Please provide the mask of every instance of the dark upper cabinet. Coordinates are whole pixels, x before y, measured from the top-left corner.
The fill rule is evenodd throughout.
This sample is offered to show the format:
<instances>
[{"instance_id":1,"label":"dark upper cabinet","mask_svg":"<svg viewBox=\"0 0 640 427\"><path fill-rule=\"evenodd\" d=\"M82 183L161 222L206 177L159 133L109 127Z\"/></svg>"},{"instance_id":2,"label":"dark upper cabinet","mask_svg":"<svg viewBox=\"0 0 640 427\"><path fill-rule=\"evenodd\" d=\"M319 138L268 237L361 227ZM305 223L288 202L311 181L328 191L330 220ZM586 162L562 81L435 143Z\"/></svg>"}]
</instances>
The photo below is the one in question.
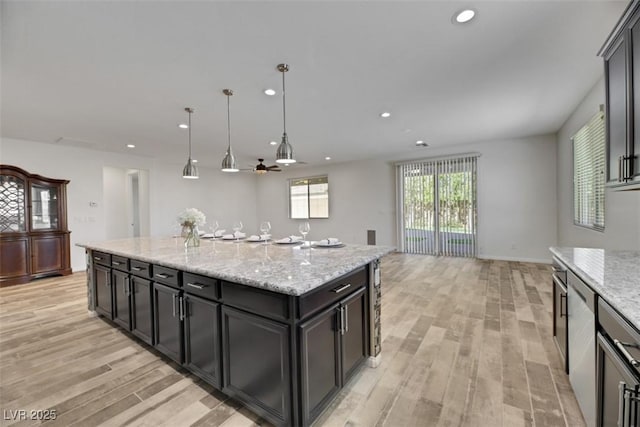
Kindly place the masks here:
<instances>
[{"instance_id":1,"label":"dark upper cabinet","mask_svg":"<svg viewBox=\"0 0 640 427\"><path fill-rule=\"evenodd\" d=\"M151 281L140 277L131 276L130 280L131 292L131 332L148 344L153 345L153 317L152 288Z\"/></svg>"},{"instance_id":2,"label":"dark upper cabinet","mask_svg":"<svg viewBox=\"0 0 640 427\"><path fill-rule=\"evenodd\" d=\"M640 188L640 61L640 1L635 0L629 6L599 53L604 58L605 74L606 132L608 181L610 186L622 189Z\"/></svg>"},{"instance_id":3,"label":"dark upper cabinet","mask_svg":"<svg viewBox=\"0 0 640 427\"><path fill-rule=\"evenodd\" d=\"M608 181L620 181L622 170L620 167L622 158L626 155L627 147L627 90L626 75L627 77L626 45L624 37L621 37L609 55L605 56L605 64L607 109L606 122L607 126L608 158Z\"/></svg>"},{"instance_id":4,"label":"dark upper cabinet","mask_svg":"<svg viewBox=\"0 0 640 427\"><path fill-rule=\"evenodd\" d=\"M160 351L179 363L183 363L183 338L182 321L183 311L181 301L181 292L177 289L157 283L153 283L154 331L154 346Z\"/></svg>"},{"instance_id":5,"label":"dark upper cabinet","mask_svg":"<svg viewBox=\"0 0 640 427\"><path fill-rule=\"evenodd\" d=\"M184 312L184 362L185 366L212 385L219 388L221 384L220 377L220 320L220 304L185 293L183 298Z\"/></svg>"},{"instance_id":6,"label":"dark upper cabinet","mask_svg":"<svg viewBox=\"0 0 640 427\"><path fill-rule=\"evenodd\" d=\"M111 269L102 265L94 264L92 273L94 284L95 306L96 312L112 320L112 298L111 275Z\"/></svg>"},{"instance_id":7,"label":"dark upper cabinet","mask_svg":"<svg viewBox=\"0 0 640 427\"><path fill-rule=\"evenodd\" d=\"M131 291L129 274L125 272L113 269L111 274L112 274L111 280L113 293L113 320L119 325L127 331L131 330L130 297Z\"/></svg>"},{"instance_id":8,"label":"dark upper cabinet","mask_svg":"<svg viewBox=\"0 0 640 427\"><path fill-rule=\"evenodd\" d=\"M2 251L0 262L0 286L24 283L35 278L59 274L65 275L71 274L70 259L70 241L67 226L66 188L69 180L52 179L33 174L12 165L0 165L0 200L4 201L4 207L0 211L0 247Z\"/></svg>"}]
</instances>

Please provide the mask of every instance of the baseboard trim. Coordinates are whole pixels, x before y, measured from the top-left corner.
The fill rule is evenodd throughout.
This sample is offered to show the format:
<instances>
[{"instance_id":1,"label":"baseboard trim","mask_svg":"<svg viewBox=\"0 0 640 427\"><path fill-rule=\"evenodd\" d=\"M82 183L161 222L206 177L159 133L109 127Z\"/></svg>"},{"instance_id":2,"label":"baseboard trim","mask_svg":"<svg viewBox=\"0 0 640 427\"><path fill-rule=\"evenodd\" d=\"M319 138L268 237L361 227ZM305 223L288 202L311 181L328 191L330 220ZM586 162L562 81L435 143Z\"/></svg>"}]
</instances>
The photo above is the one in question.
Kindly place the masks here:
<instances>
[{"instance_id":1,"label":"baseboard trim","mask_svg":"<svg viewBox=\"0 0 640 427\"><path fill-rule=\"evenodd\" d=\"M514 257L499 256L483 255L478 255L477 258L487 260L507 261L520 262L536 263L545 264L551 264L552 262L551 257L543 259L534 258Z\"/></svg>"}]
</instances>

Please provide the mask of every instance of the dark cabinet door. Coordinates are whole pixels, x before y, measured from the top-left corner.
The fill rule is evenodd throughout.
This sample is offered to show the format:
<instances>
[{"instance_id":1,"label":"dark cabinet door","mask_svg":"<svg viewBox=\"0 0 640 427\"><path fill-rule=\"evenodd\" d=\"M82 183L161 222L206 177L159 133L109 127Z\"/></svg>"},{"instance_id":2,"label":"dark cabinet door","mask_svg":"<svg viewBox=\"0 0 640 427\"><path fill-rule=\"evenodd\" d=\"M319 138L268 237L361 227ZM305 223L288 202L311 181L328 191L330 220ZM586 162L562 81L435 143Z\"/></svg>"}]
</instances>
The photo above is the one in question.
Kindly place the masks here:
<instances>
[{"instance_id":1,"label":"dark cabinet door","mask_svg":"<svg viewBox=\"0 0 640 427\"><path fill-rule=\"evenodd\" d=\"M640 403L630 396L624 391L630 391L632 395L638 396L640 392L640 381L625 364L611 343L598 332L597 341L597 361L598 423L599 427L620 426L640 426ZM621 387L625 388L621 394Z\"/></svg>"},{"instance_id":2,"label":"dark cabinet door","mask_svg":"<svg viewBox=\"0 0 640 427\"><path fill-rule=\"evenodd\" d=\"M112 279L111 281L113 289L113 318L116 323L127 330L131 330L130 301L130 286L128 273L117 270L112 270Z\"/></svg>"},{"instance_id":3,"label":"dark cabinet door","mask_svg":"<svg viewBox=\"0 0 640 427\"><path fill-rule=\"evenodd\" d=\"M176 289L153 282L153 297L155 326L154 329L154 335L155 347L160 351L179 363L183 362L183 354L182 350L183 336L181 317L180 291Z\"/></svg>"},{"instance_id":4,"label":"dark cabinet door","mask_svg":"<svg viewBox=\"0 0 640 427\"><path fill-rule=\"evenodd\" d=\"M185 365L199 376L216 387L220 387L220 337L219 328L220 304L187 294L183 296L184 306L184 331L185 353Z\"/></svg>"},{"instance_id":5,"label":"dark cabinet door","mask_svg":"<svg viewBox=\"0 0 640 427\"><path fill-rule=\"evenodd\" d=\"M633 115L634 133L633 138L629 140L629 144L627 150L629 158L628 163L628 176L631 178L636 177L640 177L640 15L639 13L631 27L632 60L633 108Z\"/></svg>"},{"instance_id":6,"label":"dark cabinet door","mask_svg":"<svg viewBox=\"0 0 640 427\"><path fill-rule=\"evenodd\" d=\"M554 304L553 315L553 328L554 338L557 346L563 359L565 373L568 373L568 369L567 346L568 342L567 327L567 290L562 284L555 280L553 282L553 300Z\"/></svg>"},{"instance_id":7,"label":"dark cabinet door","mask_svg":"<svg viewBox=\"0 0 640 427\"><path fill-rule=\"evenodd\" d=\"M111 269L100 265L94 265L93 270L93 275L95 287L94 289L95 299L95 308L98 313L112 320L112 298L111 275Z\"/></svg>"},{"instance_id":8,"label":"dark cabinet door","mask_svg":"<svg viewBox=\"0 0 640 427\"><path fill-rule=\"evenodd\" d=\"M290 354L290 329L287 325L223 305L222 309L223 367L223 392L239 398L256 412L276 425L291 424Z\"/></svg>"},{"instance_id":9,"label":"dark cabinet door","mask_svg":"<svg viewBox=\"0 0 640 427\"><path fill-rule=\"evenodd\" d=\"M132 333L148 344L153 344L153 317L152 290L151 281L134 276L130 276L131 301L131 319Z\"/></svg>"},{"instance_id":10,"label":"dark cabinet door","mask_svg":"<svg viewBox=\"0 0 640 427\"><path fill-rule=\"evenodd\" d=\"M626 47L625 40L622 36L617 44L605 59L605 80L607 104L608 109L606 114L607 126L608 158L608 181L620 181L622 172L620 168L621 160L626 154L628 133L627 124L627 74Z\"/></svg>"},{"instance_id":11,"label":"dark cabinet door","mask_svg":"<svg viewBox=\"0 0 640 427\"><path fill-rule=\"evenodd\" d=\"M342 374L343 382L346 382L355 372L367 356L368 336L368 328L366 312L367 308L365 287L361 289L341 302L342 309L343 323L341 339L342 369Z\"/></svg>"},{"instance_id":12,"label":"dark cabinet door","mask_svg":"<svg viewBox=\"0 0 640 427\"><path fill-rule=\"evenodd\" d=\"M331 401L335 394L339 392L341 386L339 317L341 313L337 304L318 314L300 326L301 380L301 401L304 425L309 425Z\"/></svg>"}]
</instances>

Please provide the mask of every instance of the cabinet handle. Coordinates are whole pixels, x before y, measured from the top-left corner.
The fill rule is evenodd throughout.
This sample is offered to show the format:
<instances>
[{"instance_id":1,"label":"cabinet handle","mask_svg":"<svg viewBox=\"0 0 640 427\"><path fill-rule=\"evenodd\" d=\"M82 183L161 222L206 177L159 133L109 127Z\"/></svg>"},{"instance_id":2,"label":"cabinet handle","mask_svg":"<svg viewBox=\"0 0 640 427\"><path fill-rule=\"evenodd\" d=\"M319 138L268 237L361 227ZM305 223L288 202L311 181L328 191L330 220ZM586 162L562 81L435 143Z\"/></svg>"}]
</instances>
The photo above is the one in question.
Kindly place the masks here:
<instances>
[{"instance_id":1,"label":"cabinet handle","mask_svg":"<svg viewBox=\"0 0 640 427\"><path fill-rule=\"evenodd\" d=\"M203 289L206 287L210 286L206 284L190 283L185 284L190 287L191 287L202 290Z\"/></svg>"},{"instance_id":2,"label":"cabinet handle","mask_svg":"<svg viewBox=\"0 0 640 427\"><path fill-rule=\"evenodd\" d=\"M340 334L343 335L345 334L345 325L346 321L345 316L345 312L344 307L340 307L340 317L341 321Z\"/></svg>"},{"instance_id":3,"label":"cabinet handle","mask_svg":"<svg viewBox=\"0 0 640 427\"><path fill-rule=\"evenodd\" d=\"M623 157L624 156L620 156L619 159L619 169L618 178L618 182L621 182L622 180L622 179L623 159L622 161Z\"/></svg>"},{"instance_id":4,"label":"cabinet handle","mask_svg":"<svg viewBox=\"0 0 640 427\"><path fill-rule=\"evenodd\" d=\"M348 332L348 323L349 325L348 316L348 306L344 306L343 308L344 314L344 331L345 333Z\"/></svg>"},{"instance_id":5,"label":"cabinet handle","mask_svg":"<svg viewBox=\"0 0 640 427\"><path fill-rule=\"evenodd\" d=\"M168 278L172 276L170 275L169 275L161 273L156 273L155 276L163 279L167 279Z\"/></svg>"},{"instance_id":6,"label":"cabinet handle","mask_svg":"<svg viewBox=\"0 0 640 427\"><path fill-rule=\"evenodd\" d=\"M179 320L184 320L184 313L185 315L184 305L185 301L184 298L180 297L179 300Z\"/></svg>"},{"instance_id":7,"label":"cabinet handle","mask_svg":"<svg viewBox=\"0 0 640 427\"><path fill-rule=\"evenodd\" d=\"M112 261L112 265L114 265L119 266L123 264L117 261Z\"/></svg>"},{"instance_id":8,"label":"cabinet handle","mask_svg":"<svg viewBox=\"0 0 640 427\"><path fill-rule=\"evenodd\" d=\"M172 309L173 313L172 314L174 318L176 315L175 303L176 295L174 294L172 294Z\"/></svg>"},{"instance_id":9,"label":"cabinet handle","mask_svg":"<svg viewBox=\"0 0 640 427\"><path fill-rule=\"evenodd\" d=\"M632 355L627 351L625 347L627 346L632 347L638 347L634 344L626 343L622 342L617 339L613 339L614 343L616 346L621 352L626 359L627 359L628 363L635 367L640 367L640 361L634 359Z\"/></svg>"},{"instance_id":10,"label":"cabinet handle","mask_svg":"<svg viewBox=\"0 0 640 427\"><path fill-rule=\"evenodd\" d=\"M96 256L95 256L92 258L96 261L100 261L104 258Z\"/></svg>"},{"instance_id":11,"label":"cabinet handle","mask_svg":"<svg viewBox=\"0 0 640 427\"><path fill-rule=\"evenodd\" d=\"M331 291L332 292L337 294L342 292L350 287L351 287L351 283L349 283L342 286L336 288Z\"/></svg>"},{"instance_id":12,"label":"cabinet handle","mask_svg":"<svg viewBox=\"0 0 640 427\"><path fill-rule=\"evenodd\" d=\"M142 268L134 266L135 267L131 267L132 270L137 271L142 271Z\"/></svg>"},{"instance_id":13,"label":"cabinet handle","mask_svg":"<svg viewBox=\"0 0 640 427\"><path fill-rule=\"evenodd\" d=\"M567 299L567 295L565 294L561 294L560 297L560 317L565 317L567 316L566 309ZM563 313L563 306L562 302L564 299L565 305L564 303L565 309Z\"/></svg>"},{"instance_id":14,"label":"cabinet handle","mask_svg":"<svg viewBox=\"0 0 640 427\"><path fill-rule=\"evenodd\" d=\"M126 295L129 296L131 295L131 281L130 277L128 277L126 278L127 290Z\"/></svg>"}]
</instances>

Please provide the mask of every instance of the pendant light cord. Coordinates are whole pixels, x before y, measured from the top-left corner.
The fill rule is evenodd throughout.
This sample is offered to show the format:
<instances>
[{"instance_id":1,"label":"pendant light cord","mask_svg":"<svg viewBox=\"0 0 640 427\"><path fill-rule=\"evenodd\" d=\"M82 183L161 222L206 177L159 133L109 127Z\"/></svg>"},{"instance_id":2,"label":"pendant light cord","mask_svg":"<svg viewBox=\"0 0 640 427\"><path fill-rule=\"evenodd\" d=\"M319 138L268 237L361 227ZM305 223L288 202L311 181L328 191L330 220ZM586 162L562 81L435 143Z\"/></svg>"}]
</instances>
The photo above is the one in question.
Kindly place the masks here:
<instances>
[{"instance_id":1,"label":"pendant light cord","mask_svg":"<svg viewBox=\"0 0 640 427\"><path fill-rule=\"evenodd\" d=\"M230 134L230 95L227 95L227 100L228 120L228 149L229 153L231 150L231 146L230 148L231 142L230 144L231 139Z\"/></svg>"},{"instance_id":2,"label":"pendant light cord","mask_svg":"<svg viewBox=\"0 0 640 427\"><path fill-rule=\"evenodd\" d=\"M188 124L189 128L188 132L189 142L189 159L191 162L191 115L192 111L190 109L188 112Z\"/></svg>"},{"instance_id":3,"label":"pendant light cord","mask_svg":"<svg viewBox=\"0 0 640 427\"><path fill-rule=\"evenodd\" d=\"M285 70L283 70L282 73L282 81L283 93L282 91L283 97L283 123L284 133L286 136L286 105L285 84Z\"/></svg>"}]
</instances>

